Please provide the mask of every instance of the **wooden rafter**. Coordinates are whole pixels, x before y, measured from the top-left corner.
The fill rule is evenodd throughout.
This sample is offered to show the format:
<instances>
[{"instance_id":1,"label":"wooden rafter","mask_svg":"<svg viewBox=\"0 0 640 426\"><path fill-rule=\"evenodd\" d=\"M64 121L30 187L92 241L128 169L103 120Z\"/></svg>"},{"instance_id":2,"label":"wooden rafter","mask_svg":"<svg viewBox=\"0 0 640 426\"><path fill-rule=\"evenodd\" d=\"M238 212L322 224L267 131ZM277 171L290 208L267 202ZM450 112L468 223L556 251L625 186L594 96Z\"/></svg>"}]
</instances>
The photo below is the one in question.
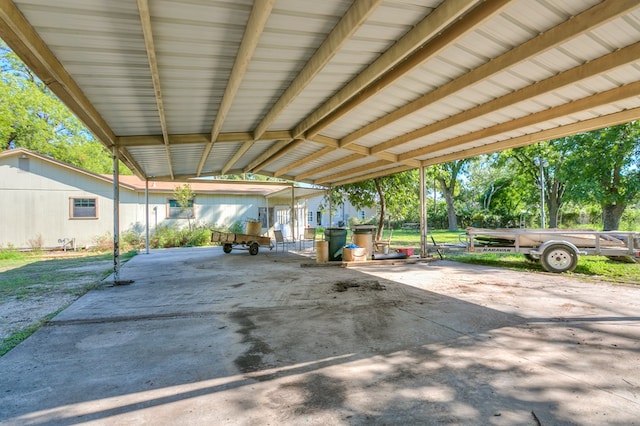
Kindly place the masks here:
<instances>
[{"instance_id":1,"label":"wooden rafter","mask_svg":"<svg viewBox=\"0 0 640 426\"><path fill-rule=\"evenodd\" d=\"M154 91L162 133L163 141L167 158L169 174L173 177L173 169L171 151L169 144L170 144L165 112L164 103L161 90L160 79L152 28L148 0L137 0L138 9L143 33L145 46L147 54Z\"/></svg>"},{"instance_id":2,"label":"wooden rafter","mask_svg":"<svg viewBox=\"0 0 640 426\"><path fill-rule=\"evenodd\" d=\"M315 174L321 173L343 165L363 158L367 155L354 153L348 156L338 160L325 164L324 165L305 172L300 174L296 176L296 179L304 179Z\"/></svg>"},{"instance_id":3,"label":"wooden rafter","mask_svg":"<svg viewBox=\"0 0 640 426\"><path fill-rule=\"evenodd\" d=\"M594 109L601 105L609 104L640 95L640 82L635 82L614 89L584 98L520 118L496 125L424 147L401 154L399 158L417 158L479 140L496 136L525 127L552 120L585 111Z\"/></svg>"},{"instance_id":4,"label":"wooden rafter","mask_svg":"<svg viewBox=\"0 0 640 426\"><path fill-rule=\"evenodd\" d=\"M116 144L116 135L88 99L77 84L18 9L12 1L2 0L0 4L0 36L7 44L48 87L90 130L99 140L109 148Z\"/></svg>"},{"instance_id":5,"label":"wooden rafter","mask_svg":"<svg viewBox=\"0 0 640 426\"><path fill-rule=\"evenodd\" d=\"M383 0L362 0L354 2L310 59L262 120L256 127L254 134L254 139L260 139L266 130L277 117L300 93L312 80L329 61L360 27Z\"/></svg>"},{"instance_id":6,"label":"wooden rafter","mask_svg":"<svg viewBox=\"0 0 640 426\"><path fill-rule=\"evenodd\" d=\"M433 54L442 50L453 40L465 34L505 6L511 0L496 0L483 3L467 15L464 20L459 20L440 35L432 40L424 47L416 51L421 46L432 38L478 3L474 0L452 0L444 2L379 58L292 130L295 137L299 137L304 133L306 137L311 137L373 95L413 69Z\"/></svg>"},{"instance_id":7,"label":"wooden rafter","mask_svg":"<svg viewBox=\"0 0 640 426\"><path fill-rule=\"evenodd\" d=\"M387 166L394 163L383 160L377 160L377 161L363 165L358 167L350 168L349 170L337 173L313 180L316 184L325 184L333 182L342 180L344 178L351 176L356 176L365 172L369 172L374 169Z\"/></svg>"},{"instance_id":8,"label":"wooden rafter","mask_svg":"<svg viewBox=\"0 0 640 426\"><path fill-rule=\"evenodd\" d=\"M389 175L415 169L416 167L404 165L400 165L402 166L393 167L379 171L361 175L328 183L327 187L328 186L338 186L361 181Z\"/></svg>"},{"instance_id":9,"label":"wooden rafter","mask_svg":"<svg viewBox=\"0 0 640 426\"><path fill-rule=\"evenodd\" d=\"M521 102L553 91L578 81L587 79L619 67L636 61L640 56L640 42L632 45L561 73L554 76L470 109L379 144L371 148L371 153L376 153L399 146L403 144L493 112L507 108Z\"/></svg>"},{"instance_id":10,"label":"wooden rafter","mask_svg":"<svg viewBox=\"0 0 640 426\"><path fill-rule=\"evenodd\" d=\"M626 110L619 112L549 129L542 131L513 138L503 141L462 150L457 152L427 159L421 162L423 166L428 166L457 160L524 146L539 142L555 139L572 135L581 132L585 132L595 130L602 128L621 124L640 119L640 108L633 108L635 109Z\"/></svg>"},{"instance_id":11,"label":"wooden rafter","mask_svg":"<svg viewBox=\"0 0 640 426\"><path fill-rule=\"evenodd\" d=\"M608 0L593 7L565 22L512 49L500 56L476 68L456 79L426 94L343 138L341 142L341 148L348 145L370 133L418 111L459 91L485 80L498 73L543 52L548 50L595 27L600 26L638 6L637 0Z\"/></svg>"},{"instance_id":12,"label":"wooden rafter","mask_svg":"<svg viewBox=\"0 0 640 426\"><path fill-rule=\"evenodd\" d=\"M318 151L293 163L292 163L285 167L278 170L274 173L274 176L278 177L305 164L310 163L334 151L336 149L332 147L324 147Z\"/></svg>"},{"instance_id":13,"label":"wooden rafter","mask_svg":"<svg viewBox=\"0 0 640 426\"><path fill-rule=\"evenodd\" d=\"M255 0L253 6L236 58L235 62L232 68L229 80L215 118L211 132L210 140L206 145L198 166L196 174L198 177L202 172L203 168L216 140L228 113L248 67L250 61L256 48L274 4L276 0Z\"/></svg>"}]
</instances>

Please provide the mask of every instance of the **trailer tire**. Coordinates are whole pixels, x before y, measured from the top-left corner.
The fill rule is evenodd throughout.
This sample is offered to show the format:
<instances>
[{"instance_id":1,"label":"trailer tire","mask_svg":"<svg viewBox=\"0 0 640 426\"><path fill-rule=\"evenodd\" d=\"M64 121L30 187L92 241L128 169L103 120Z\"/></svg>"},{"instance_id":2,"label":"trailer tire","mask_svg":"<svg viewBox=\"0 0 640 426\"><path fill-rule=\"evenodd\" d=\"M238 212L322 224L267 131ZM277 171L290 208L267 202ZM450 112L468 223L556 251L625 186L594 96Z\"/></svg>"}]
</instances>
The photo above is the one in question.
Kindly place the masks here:
<instances>
[{"instance_id":1,"label":"trailer tire","mask_svg":"<svg viewBox=\"0 0 640 426\"><path fill-rule=\"evenodd\" d=\"M259 251L259 244L255 242L253 242L249 247L249 251L250 255L257 255Z\"/></svg>"},{"instance_id":2,"label":"trailer tire","mask_svg":"<svg viewBox=\"0 0 640 426\"><path fill-rule=\"evenodd\" d=\"M224 243L223 248L224 253L231 253L232 249L232 244L225 244Z\"/></svg>"},{"instance_id":3,"label":"trailer tire","mask_svg":"<svg viewBox=\"0 0 640 426\"><path fill-rule=\"evenodd\" d=\"M559 243L555 244L552 244L545 248L540 260L543 267L547 271L555 273L560 273L568 271L573 271L577 265L578 256L574 250L566 245Z\"/></svg>"}]
</instances>

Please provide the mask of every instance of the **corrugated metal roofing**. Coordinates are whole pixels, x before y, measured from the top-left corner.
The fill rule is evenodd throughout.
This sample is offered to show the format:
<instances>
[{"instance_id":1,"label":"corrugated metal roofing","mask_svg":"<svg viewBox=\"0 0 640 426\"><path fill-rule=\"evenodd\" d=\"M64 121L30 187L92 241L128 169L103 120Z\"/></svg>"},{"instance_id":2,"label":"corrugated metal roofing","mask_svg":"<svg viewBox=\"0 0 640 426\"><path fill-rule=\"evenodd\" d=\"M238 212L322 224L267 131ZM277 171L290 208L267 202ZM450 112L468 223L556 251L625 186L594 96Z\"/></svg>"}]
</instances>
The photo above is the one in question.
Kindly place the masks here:
<instances>
[{"instance_id":1,"label":"corrugated metal roofing","mask_svg":"<svg viewBox=\"0 0 640 426\"><path fill-rule=\"evenodd\" d=\"M115 148L140 178L160 180L249 172L326 185L333 185L490 152L637 119L640 115L640 4L635 0L365 0L350 2L339 0L137 0L3 0L0 4L0 36L81 119L108 148Z\"/></svg>"}]
</instances>

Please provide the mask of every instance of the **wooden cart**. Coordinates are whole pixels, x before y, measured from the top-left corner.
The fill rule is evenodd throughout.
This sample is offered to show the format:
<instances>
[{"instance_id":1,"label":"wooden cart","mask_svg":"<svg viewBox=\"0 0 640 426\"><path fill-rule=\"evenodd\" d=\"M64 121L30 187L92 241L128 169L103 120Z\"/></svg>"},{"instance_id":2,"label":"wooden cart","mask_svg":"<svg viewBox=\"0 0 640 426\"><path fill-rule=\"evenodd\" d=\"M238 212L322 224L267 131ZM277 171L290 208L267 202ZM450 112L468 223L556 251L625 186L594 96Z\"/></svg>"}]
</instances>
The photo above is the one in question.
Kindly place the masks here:
<instances>
[{"instance_id":1,"label":"wooden cart","mask_svg":"<svg viewBox=\"0 0 640 426\"><path fill-rule=\"evenodd\" d=\"M220 243L223 247L223 251L226 253L230 253L233 248L244 250L248 250L250 255L254 255L258 254L260 246L267 246L271 250L273 246L269 237L253 235L242 234L221 232L213 231L211 241Z\"/></svg>"}]
</instances>

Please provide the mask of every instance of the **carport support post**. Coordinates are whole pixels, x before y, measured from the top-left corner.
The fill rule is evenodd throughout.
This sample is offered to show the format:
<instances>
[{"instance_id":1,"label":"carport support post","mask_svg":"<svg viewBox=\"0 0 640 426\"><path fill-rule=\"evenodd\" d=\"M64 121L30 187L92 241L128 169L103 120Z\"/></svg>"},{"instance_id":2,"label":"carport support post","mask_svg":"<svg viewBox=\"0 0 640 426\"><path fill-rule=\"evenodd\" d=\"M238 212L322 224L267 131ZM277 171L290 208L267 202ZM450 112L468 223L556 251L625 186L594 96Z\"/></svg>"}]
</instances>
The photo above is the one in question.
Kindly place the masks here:
<instances>
[{"instance_id":1,"label":"carport support post","mask_svg":"<svg viewBox=\"0 0 640 426\"><path fill-rule=\"evenodd\" d=\"M291 221L290 219L291 237L294 242L296 240L295 236L296 222L295 198L295 189L293 181L291 184Z\"/></svg>"},{"instance_id":2,"label":"carport support post","mask_svg":"<svg viewBox=\"0 0 640 426\"><path fill-rule=\"evenodd\" d=\"M420 176L419 180L420 190L420 235L420 258L427 258L427 232L428 228L427 223L426 192L426 175L425 177L426 170L426 166L420 166Z\"/></svg>"},{"instance_id":3,"label":"carport support post","mask_svg":"<svg viewBox=\"0 0 640 426\"><path fill-rule=\"evenodd\" d=\"M149 254L149 240L150 236L149 223L149 182L147 178L145 181L145 216L146 220L145 239L146 254Z\"/></svg>"},{"instance_id":4,"label":"carport support post","mask_svg":"<svg viewBox=\"0 0 640 426\"><path fill-rule=\"evenodd\" d=\"M113 164L113 190L114 194L113 201L113 229L114 233L113 238L113 249L114 271L114 281L116 284L119 280L119 202L119 153L117 145L114 145L112 150Z\"/></svg>"}]
</instances>

